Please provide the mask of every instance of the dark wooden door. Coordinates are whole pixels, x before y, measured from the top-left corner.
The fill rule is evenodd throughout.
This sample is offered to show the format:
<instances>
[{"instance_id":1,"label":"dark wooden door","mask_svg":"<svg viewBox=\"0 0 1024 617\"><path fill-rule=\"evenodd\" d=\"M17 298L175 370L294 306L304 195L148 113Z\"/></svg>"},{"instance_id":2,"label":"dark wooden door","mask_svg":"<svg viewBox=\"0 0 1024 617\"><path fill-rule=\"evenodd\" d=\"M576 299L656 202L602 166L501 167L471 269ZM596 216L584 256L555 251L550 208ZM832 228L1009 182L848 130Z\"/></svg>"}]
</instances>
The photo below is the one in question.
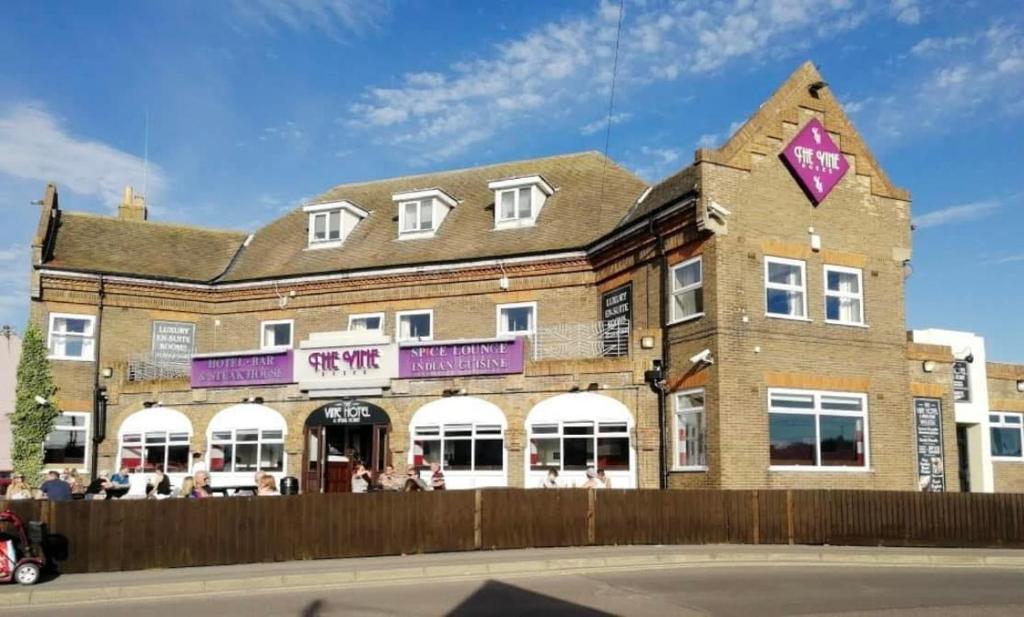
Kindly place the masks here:
<instances>
[{"instance_id":1,"label":"dark wooden door","mask_svg":"<svg viewBox=\"0 0 1024 617\"><path fill-rule=\"evenodd\" d=\"M344 492L351 492L351 481L352 469L351 462L347 461L327 461L326 466L325 492L329 493Z\"/></svg>"},{"instance_id":2,"label":"dark wooden door","mask_svg":"<svg viewBox=\"0 0 1024 617\"><path fill-rule=\"evenodd\" d=\"M325 428L321 426L305 427L302 480L303 484L301 488L303 493L315 493L322 492L325 456Z\"/></svg>"}]
</instances>

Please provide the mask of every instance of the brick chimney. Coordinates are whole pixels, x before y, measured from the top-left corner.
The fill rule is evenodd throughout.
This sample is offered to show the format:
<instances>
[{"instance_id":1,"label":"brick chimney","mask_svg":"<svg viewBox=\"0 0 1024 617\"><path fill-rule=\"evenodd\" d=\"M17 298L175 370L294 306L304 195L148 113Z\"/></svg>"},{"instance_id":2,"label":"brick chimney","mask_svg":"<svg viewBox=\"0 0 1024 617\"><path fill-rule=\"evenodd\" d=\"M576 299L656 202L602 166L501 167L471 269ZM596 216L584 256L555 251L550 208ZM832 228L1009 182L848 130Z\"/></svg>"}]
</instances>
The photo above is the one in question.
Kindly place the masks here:
<instances>
[{"instance_id":1,"label":"brick chimney","mask_svg":"<svg viewBox=\"0 0 1024 617\"><path fill-rule=\"evenodd\" d=\"M125 187L124 194L122 202L119 206L118 216L122 219L126 220L145 221L149 217L145 203L145 197L140 195L135 195L133 187L130 185Z\"/></svg>"}]
</instances>

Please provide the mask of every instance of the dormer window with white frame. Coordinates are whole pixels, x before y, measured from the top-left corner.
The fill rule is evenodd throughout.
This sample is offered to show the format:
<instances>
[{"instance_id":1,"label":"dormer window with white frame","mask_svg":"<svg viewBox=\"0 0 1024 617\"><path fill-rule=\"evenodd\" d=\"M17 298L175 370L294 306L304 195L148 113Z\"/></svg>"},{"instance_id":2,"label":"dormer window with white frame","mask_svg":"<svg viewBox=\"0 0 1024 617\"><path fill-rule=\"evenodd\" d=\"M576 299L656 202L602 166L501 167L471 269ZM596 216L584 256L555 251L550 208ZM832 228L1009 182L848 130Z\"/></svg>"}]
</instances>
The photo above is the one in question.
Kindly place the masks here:
<instances>
[{"instance_id":1,"label":"dormer window with white frame","mask_svg":"<svg viewBox=\"0 0 1024 617\"><path fill-rule=\"evenodd\" d=\"M347 201L334 202L309 205L302 210L308 214L308 248L312 249L340 247L359 221L368 215L367 211Z\"/></svg>"},{"instance_id":2,"label":"dormer window with white frame","mask_svg":"<svg viewBox=\"0 0 1024 617\"><path fill-rule=\"evenodd\" d=\"M443 190L437 188L396 193L392 196L393 200L398 203L399 215L398 240L433 237L444 219L457 204L457 200Z\"/></svg>"},{"instance_id":3,"label":"dormer window with white frame","mask_svg":"<svg viewBox=\"0 0 1024 617\"><path fill-rule=\"evenodd\" d=\"M554 193L554 189L544 178L538 175L494 181L489 183L488 187L494 191L495 205L495 229L504 229L526 227L535 225L540 212L547 199Z\"/></svg>"}]
</instances>

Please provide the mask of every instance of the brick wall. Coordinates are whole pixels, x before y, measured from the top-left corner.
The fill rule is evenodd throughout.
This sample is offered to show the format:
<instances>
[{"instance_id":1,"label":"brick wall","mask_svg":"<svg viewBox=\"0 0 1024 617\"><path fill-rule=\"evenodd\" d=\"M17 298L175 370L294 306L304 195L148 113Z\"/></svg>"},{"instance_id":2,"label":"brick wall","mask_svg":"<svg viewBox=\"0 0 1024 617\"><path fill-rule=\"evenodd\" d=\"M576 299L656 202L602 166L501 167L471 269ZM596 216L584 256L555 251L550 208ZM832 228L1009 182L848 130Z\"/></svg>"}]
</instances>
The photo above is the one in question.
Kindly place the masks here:
<instances>
[{"instance_id":1,"label":"brick wall","mask_svg":"<svg viewBox=\"0 0 1024 617\"><path fill-rule=\"evenodd\" d=\"M1024 394L1017 390L1017 380L1024 380L1024 365L1017 365L998 363L987 363L987 369L990 410L994 412L1020 412L1024 417ZM995 492L1024 492L1024 459L1020 462L1011 462L997 461L993 463Z\"/></svg>"}]
</instances>

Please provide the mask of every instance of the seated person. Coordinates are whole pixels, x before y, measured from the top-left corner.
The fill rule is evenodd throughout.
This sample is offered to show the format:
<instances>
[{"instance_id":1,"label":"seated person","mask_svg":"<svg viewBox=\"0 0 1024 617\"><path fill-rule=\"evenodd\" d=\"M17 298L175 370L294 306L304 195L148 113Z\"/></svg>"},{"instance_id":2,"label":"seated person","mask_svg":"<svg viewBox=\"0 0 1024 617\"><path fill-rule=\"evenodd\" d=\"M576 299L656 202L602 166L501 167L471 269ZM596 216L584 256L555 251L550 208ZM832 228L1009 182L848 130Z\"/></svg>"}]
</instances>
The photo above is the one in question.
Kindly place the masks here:
<instances>
[{"instance_id":1,"label":"seated person","mask_svg":"<svg viewBox=\"0 0 1024 617\"><path fill-rule=\"evenodd\" d=\"M147 487L147 497L152 498L162 499L171 496L171 489L170 480L162 470L157 469L151 482Z\"/></svg>"},{"instance_id":2,"label":"seated person","mask_svg":"<svg viewBox=\"0 0 1024 617\"><path fill-rule=\"evenodd\" d=\"M197 497L211 497L213 494L210 484L210 480L209 473L205 471L199 471L194 474L195 489L194 492Z\"/></svg>"},{"instance_id":3,"label":"seated person","mask_svg":"<svg viewBox=\"0 0 1024 617\"><path fill-rule=\"evenodd\" d=\"M47 473L47 480L40 486L40 490L46 499L53 501L72 501L72 496L71 488L68 483L60 479L60 474L54 470Z\"/></svg>"},{"instance_id":4,"label":"seated person","mask_svg":"<svg viewBox=\"0 0 1024 617\"><path fill-rule=\"evenodd\" d=\"M414 491L429 490L428 484L421 478L418 471L415 466L408 466L406 478L403 486L405 491Z\"/></svg>"},{"instance_id":5,"label":"seated person","mask_svg":"<svg viewBox=\"0 0 1024 617\"><path fill-rule=\"evenodd\" d=\"M85 499L108 499L111 497L106 494L106 489L111 486L110 482L107 479L108 475L106 472L102 472L88 484L85 490Z\"/></svg>"},{"instance_id":6,"label":"seated person","mask_svg":"<svg viewBox=\"0 0 1024 617\"><path fill-rule=\"evenodd\" d=\"M403 484L403 480L396 475L392 465L387 465L383 473L379 475L377 481L378 485L381 490L397 491L402 489Z\"/></svg>"}]
</instances>

